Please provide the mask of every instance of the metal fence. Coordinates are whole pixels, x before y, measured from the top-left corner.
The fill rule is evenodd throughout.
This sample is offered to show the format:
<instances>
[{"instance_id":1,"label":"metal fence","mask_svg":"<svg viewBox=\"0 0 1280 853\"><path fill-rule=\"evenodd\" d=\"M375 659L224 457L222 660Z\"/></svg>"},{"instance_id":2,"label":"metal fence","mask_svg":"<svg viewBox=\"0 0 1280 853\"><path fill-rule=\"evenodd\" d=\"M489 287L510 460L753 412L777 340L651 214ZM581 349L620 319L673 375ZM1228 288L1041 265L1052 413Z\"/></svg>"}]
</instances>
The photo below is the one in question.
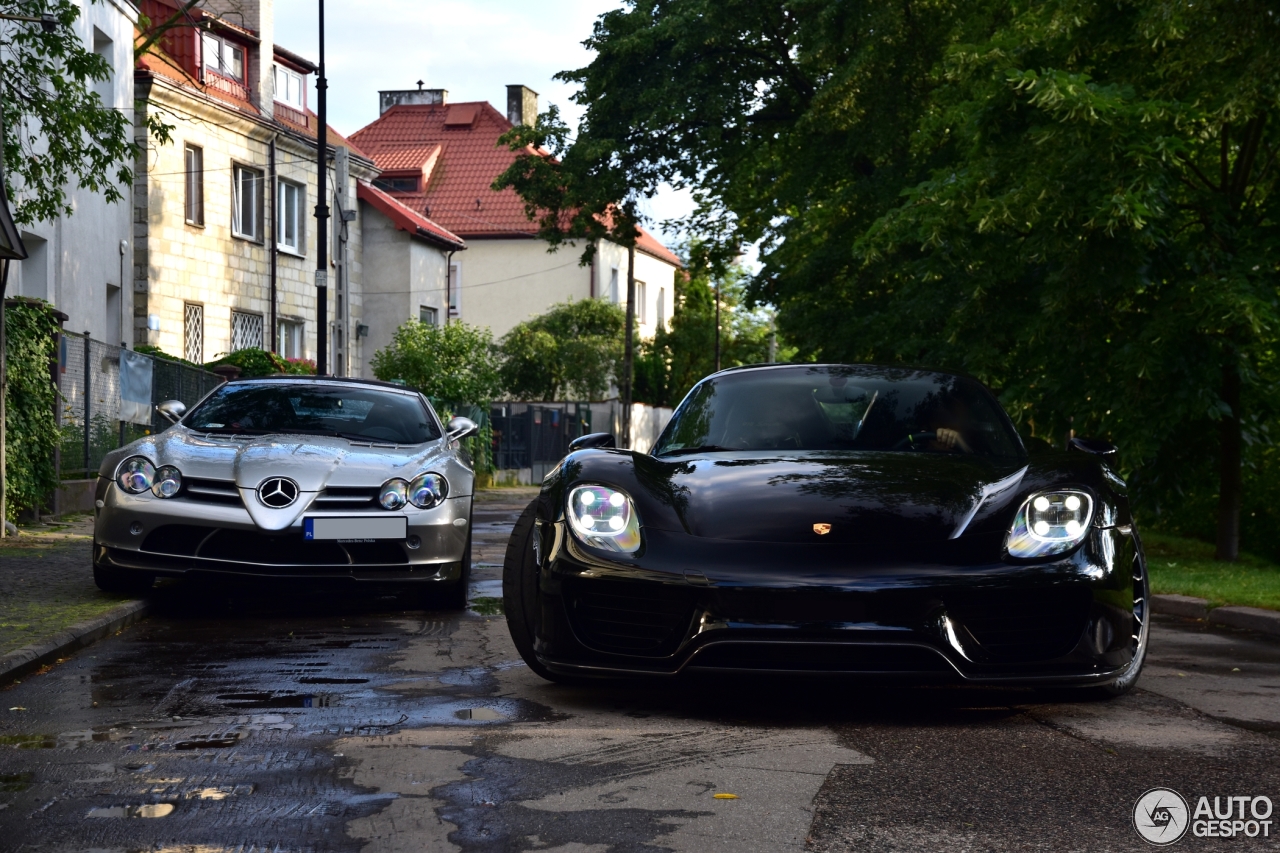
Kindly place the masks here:
<instances>
[{"instance_id":1,"label":"metal fence","mask_svg":"<svg viewBox=\"0 0 1280 853\"><path fill-rule=\"evenodd\" d=\"M132 423L122 419L120 361L123 348L91 339L87 336L63 332L58 343L58 362L55 379L58 394L56 412L61 438L57 465L63 479L93 478L106 453L142 436L161 431L171 425L155 411L155 403L176 398L190 407L223 381L222 377L204 370L164 359L146 356L152 363L150 423Z\"/></svg>"},{"instance_id":2,"label":"metal fence","mask_svg":"<svg viewBox=\"0 0 1280 853\"><path fill-rule=\"evenodd\" d=\"M495 470L529 469L533 482L538 482L567 454L569 442L580 436L595 432L619 432L619 408L615 400L601 403L527 403L513 402L497 404L490 409L490 421L492 425Z\"/></svg>"}]
</instances>

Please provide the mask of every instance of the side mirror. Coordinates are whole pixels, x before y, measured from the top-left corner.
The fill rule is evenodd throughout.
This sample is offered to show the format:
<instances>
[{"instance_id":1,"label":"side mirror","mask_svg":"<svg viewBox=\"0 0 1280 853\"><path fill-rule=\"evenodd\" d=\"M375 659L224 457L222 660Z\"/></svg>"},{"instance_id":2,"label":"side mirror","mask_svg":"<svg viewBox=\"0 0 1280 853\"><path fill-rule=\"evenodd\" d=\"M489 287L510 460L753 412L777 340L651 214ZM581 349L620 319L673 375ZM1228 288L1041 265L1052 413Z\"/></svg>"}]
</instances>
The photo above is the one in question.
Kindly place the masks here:
<instances>
[{"instance_id":1,"label":"side mirror","mask_svg":"<svg viewBox=\"0 0 1280 853\"><path fill-rule=\"evenodd\" d=\"M1072 437L1068 443L1068 449L1102 457L1107 461L1113 461L1118 449L1114 444L1100 440L1077 437Z\"/></svg>"},{"instance_id":2,"label":"side mirror","mask_svg":"<svg viewBox=\"0 0 1280 853\"><path fill-rule=\"evenodd\" d=\"M601 432L584 435L573 440L569 443L568 451L573 452L579 450L591 448L612 448L616 447L616 440L614 434Z\"/></svg>"},{"instance_id":3,"label":"side mirror","mask_svg":"<svg viewBox=\"0 0 1280 853\"><path fill-rule=\"evenodd\" d=\"M176 423L183 417L187 410L185 404L178 400L168 400L157 404L156 409L160 415L166 419L171 423Z\"/></svg>"},{"instance_id":4,"label":"side mirror","mask_svg":"<svg viewBox=\"0 0 1280 853\"><path fill-rule=\"evenodd\" d=\"M454 440L460 440L479 433L479 427L476 423L465 417L454 417L448 423L446 429L449 437Z\"/></svg>"}]
</instances>

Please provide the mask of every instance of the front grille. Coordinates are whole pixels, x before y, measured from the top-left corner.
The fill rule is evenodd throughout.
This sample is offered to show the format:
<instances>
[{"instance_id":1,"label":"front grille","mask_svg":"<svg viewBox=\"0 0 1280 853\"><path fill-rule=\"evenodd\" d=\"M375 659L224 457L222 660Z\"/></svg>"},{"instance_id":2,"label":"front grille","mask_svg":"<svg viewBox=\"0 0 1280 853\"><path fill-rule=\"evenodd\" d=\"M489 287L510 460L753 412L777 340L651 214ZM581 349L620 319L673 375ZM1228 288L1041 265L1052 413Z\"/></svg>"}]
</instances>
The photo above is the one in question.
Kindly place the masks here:
<instances>
[{"instance_id":1,"label":"front grille","mask_svg":"<svg viewBox=\"0 0 1280 853\"><path fill-rule=\"evenodd\" d=\"M575 631L584 644L601 651L642 656L664 656L673 653L690 628L693 614L695 589L670 585L625 581L576 579L566 585L566 603Z\"/></svg>"},{"instance_id":2,"label":"front grille","mask_svg":"<svg viewBox=\"0 0 1280 853\"><path fill-rule=\"evenodd\" d=\"M182 491L178 495L179 499L229 505L242 505L240 493L234 481L194 478L184 478Z\"/></svg>"},{"instance_id":3,"label":"front grille","mask_svg":"<svg viewBox=\"0 0 1280 853\"><path fill-rule=\"evenodd\" d=\"M999 661L1020 662L1051 659L1064 655L1074 647L1085 628L1092 596L1087 588L1079 586L1061 586L1038 589L1014 590L977 590L951 594L944 599L950 616L964 626L983 648Z\"/></svg>"},{"instance_id":4,"label":"front grille","mask_svg":"<svg viewBox=\"0 0 1280 853\"><path fill-rule=\"evenodd\" d=\"M153 530L143 541L141 550L145 552L232 562L287 566L408 564L408 558L403 546L395 540L341 544L335 541L307 541L298 533L271 535L258 532L184 525L164 525Z\"/></svg>"},{"instance_id":5,"label":"front grille","mask_svg":"<svg viewBox=\"0 0 1280 853\"><path fill-rule=\"evenodd\" d=\"M693 658L690 665L696 667L803 672L887 673L936 673L951 672L950 668L938 653L925 648L910 646L805 643L797 642L759 643L740 643L726 642L714 644L704 649Z\"/></svg>"},{"instance_id":6,"label":"front grille","mask_svg":"<svg viewBox=\"0 0 1280 853\"><path fill-rule=\"evenodd\" d=\"M380 487L336 487L330 486L319 493L313 502L312 507L318 510L362 509L369 510L378 508L376 501Z\"/></svg>"}]
</instances>

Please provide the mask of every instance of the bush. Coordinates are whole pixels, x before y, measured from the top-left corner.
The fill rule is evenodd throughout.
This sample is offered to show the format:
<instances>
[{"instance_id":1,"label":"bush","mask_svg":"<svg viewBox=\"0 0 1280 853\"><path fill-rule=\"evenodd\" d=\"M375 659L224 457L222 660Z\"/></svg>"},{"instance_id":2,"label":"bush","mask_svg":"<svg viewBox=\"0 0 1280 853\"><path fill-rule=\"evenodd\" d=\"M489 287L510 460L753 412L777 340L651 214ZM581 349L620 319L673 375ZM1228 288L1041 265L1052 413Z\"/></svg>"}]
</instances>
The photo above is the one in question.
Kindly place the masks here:
<instances>
[{"instance_id":1,"label":"bush","mask_svg":"<svg viewBox=\"0 0 1280 853\"><path fill-rule=\"evenodd\" d=\"M459 401L486 406L500 391L498 367L489 330L458 323L438 327L411 319L397 329L390 344L373 355L372 365L375 376L383 381L400 380L434 400Z\"/></svg>"},{"instance_id":2,"label":"bush","mask_svg":"<svg viewBox=\"0 0 1280 853\"><path fill-rule=\"evenodd\" d=\"M6 516L12 521L23 511L38 508L58 484L58 473L55 469L54 456L60 437L54 414L55 391L50 378L50 362L56 358L55 337L59 330L48 304L37 300L15 300L6 305L5 318L7 378L5 422L6 428L6 476L5 480Z\"/></svg>"},{"instance_id":3,"label":"bush","mask_svg":"<svg viewBox=\"0 0 1280 853\"><path fill-rule=\"evenodd\" d=\"M221 365L233 365L241 368L241 377L250 378L268 376L284 373L299 372L291 370L288 362L271 352L255 347L251 347L234 351L204 365L206 371Z\"/></svg>"},{"instance_id":4,"label":"bush","mask_svg":"<svg viewBox=\"0 0 1280 853\"><path fill-rule=\"evenodd\" d=\"M621 307L598 298L557 304L544 314L516 326L500 341L499 350L504 359L501 370L504 388L515 399L525 400L602 399L621 373L626 312Z\"/></svg>"},{"instance_id":5,"label":"bush","mask_svg":"<svg viewBox=\"0 0 1280 853\"><path fill-rule=\"evenodd\" d=\"M201 369L202 365L187 360L167 353L157 346L146 344L139 344L134 346L134 351L175 362L188 366Z\"/></svg>"}]
</instances>

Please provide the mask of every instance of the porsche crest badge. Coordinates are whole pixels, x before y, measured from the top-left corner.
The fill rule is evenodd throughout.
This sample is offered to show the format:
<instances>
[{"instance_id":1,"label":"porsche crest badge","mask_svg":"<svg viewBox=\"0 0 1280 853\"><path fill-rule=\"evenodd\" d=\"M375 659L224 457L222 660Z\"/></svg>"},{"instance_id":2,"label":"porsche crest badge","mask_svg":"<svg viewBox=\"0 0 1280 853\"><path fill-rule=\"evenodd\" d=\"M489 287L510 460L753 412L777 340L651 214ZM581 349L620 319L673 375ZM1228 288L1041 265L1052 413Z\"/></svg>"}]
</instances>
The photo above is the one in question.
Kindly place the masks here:
<instances>
[{"instance_id":1,"label":"porsche crest badge","mask_svg":"<svg viewBox=\"0 0 1280 853\"><path fill-rule=\"evenodd\" d=\"M831 530L831 524L827 523L815 523L813 526L813 531L818 535L827 535Z\"/></svg>"}]
</instances>

